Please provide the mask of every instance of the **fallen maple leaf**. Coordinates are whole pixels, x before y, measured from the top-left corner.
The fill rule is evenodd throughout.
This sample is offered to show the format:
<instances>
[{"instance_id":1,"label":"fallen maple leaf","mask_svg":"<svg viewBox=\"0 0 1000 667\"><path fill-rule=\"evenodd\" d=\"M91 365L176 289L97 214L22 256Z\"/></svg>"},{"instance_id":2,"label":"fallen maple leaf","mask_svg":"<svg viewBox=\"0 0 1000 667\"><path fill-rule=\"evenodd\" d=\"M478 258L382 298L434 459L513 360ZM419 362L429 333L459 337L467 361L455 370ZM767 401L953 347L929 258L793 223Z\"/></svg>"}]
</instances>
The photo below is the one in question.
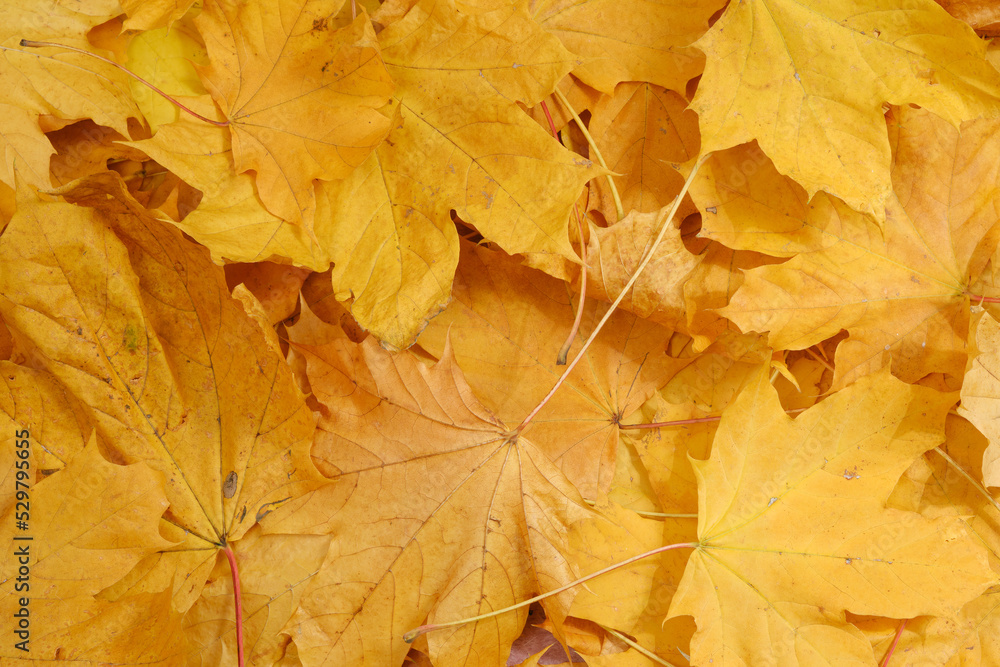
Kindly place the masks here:
<instances>
[{"instance_id":1,"label":"fallen maple leaf","mask_svg":"<svg viewBox=\"0 0 1000 667\"><path fill-rule=\"evenodd\" d=\"M175 609L184 612L199 596L220 549L237 540L269 511L321 482L307 455L315 422L293 384L290 371L278 355L277 341L268 342L260 327L229 294L220 268L212 265L205 251L127 202L127 194L95 176L93 201L80 181L66 194L98 205L101 209L21 199L17 215L0 240L0 294L4 319L47 370L74 396L86 398L85 419L96 429L107 457L115 463L149 466L162 481L170 509L154 529L166 505L158 505L149 539L156 539L135 569L122 568L115 577L105 568L92 568L110 578L84 592L127 607L137 593L173 592ZM57 519L63 530L77 530L68 515ZM149 482L132 489L153 499ZM52 500L45 505L54 510L60 503ZM76 568L89 566L78 558ZM63 233L68 224L75 233Z\"/></svg>"},{"instance_id":2,"label":"fallen maple leaf","mask_svg":"<svg viewBox=\"0 0 1000 667\"><path fill-rule=\"evenodd\" d=\"M640 412L627 421L640 424L679 422L669 428L632 430L626 423L624 433L631 437L662 511L673 514L678 513L696 515L698 507L697 479L691 461L707 458L718 427L718 419L763 361L759 350L737 350L736 345L729 351L721 342L712 345L672 378L644 404Z\"/></svg>"},{"instance_id":3,"label":"fallen maple leaf","mask_svg":"<svg viewBox=\"0 0 1000 667\"><path fill-rule=\"evenodd\" d=\"M182 20L174 22L168 28L161 28L140 33L128 43L128 69L160 90L177 98L198 96L208 94L199 77L196 66L207 66L208 56L193 21L186 17ZM157 93L150 87L136 80L131 82L133 95L146 121L154 132L160 126L177 120L182 114L180 108Z\"/></svg>"},{"instance_id":4,"label":"fallen maple leaf","mask_svg":"<svg viewBox=\"0 0 1000 667\"><path fill-rule=\"evenodd\" d=\"M509 252L548 252L576 259L567 231L567 217L583 183L600 173L588 161L556 144L514 102L533 105L545 96L572 66L572 57L557 40L540 29L519 6L500 3L469 14L458 11L451 0L424 0L378 35L386 65L395 82L400 114L390 137L349 180L323 187L327 202L322 214L337 222L342 250L333 257L336 266L332 276L338 300L354 299L350 311L362 325L396 348L408 347L427 321L447 303L458 254L458 238L450 214L451 210Z\"/></svg>"},{"instance_id":5,"label":"fallen maple leaf","mask_svg":"<svg viewBox=\"0 0 1000 667\"><path fill-rule=\"evenodd\" d=\"M672 90L683 91L687 81L698 74L702 65L700 55L689 46L707 29L709 17L720 8L722 2L695 0L664 1L632 0L624 4L607 0L538 0L529 4L531 14L546 30L560 38L567 48L581 57L582 61L573 71L583 82L608 94L622 81L647 81Z\"/></svg>"},{"instance_id":6,"label":"fallen maple leaf","mask_svg":"<svg viewBox=\"0 0 1000 667\"><path fill-rule=\"evenodd\" d=\"M698 236L716 241L727 247L756 252L777 257L792 257L798 254L821 249L836 242L832 236L823 233L827 225L835 225L841 215L853 217L855 213L835 198L820 192L810 198L802 187L792 179L779 173L772 162L756 144L752 142L713 153L706 161L691 186L691 196L703 218Z\"/></svg>"},{"instance_id":7,"label":"fallen maple leaf","mask_svg":"<svg viewBox=\"0 0 1000 667\"><path fill-rule=\"evenodd\" d=\"M524 10L502 2L475 13L464 14L456 11L449 0L422 0L400 21L378 35L388 69L398 83L403 127L399 140L378 153L379 158L408 169L432 167L433 183L415 174L399 198L395 184L393 198L430 216L453 207L459 216L509 252L542 251L577 257L568 240L567 218L583 184L600 173L590 162L556 144L515 105L516 100L532 106L547 95L573 64L572 56L532 21ZM428 41L427 35L446 36L447 42Z\"/></svg>"},{"instance_id":8,"label":"fallen maple leaf","mask_svg":"<svg viewBox=\"0 0 1000 667\"><path fill-rule=\"evenodd\" d=\"M263 521L265 532L330 533L336 536L326 560L285 630L295 638L300 655L311 664L400 664L407 651L402 634L425 619L451 620L494 610L565 583L575 575L564 555L567 530L573 522L595 516L572 486L540 450L524 438L518 438L477 401L447 347L434 368L425 367L410 353L392 355L379 348L371 338L359 345L337 337L323 345L296 347L306 358L310 386L324 408L313 456L335 483L276 510ZM429 636L430 657L435 664L500 664L524 623L524 611ZM563 618L573 594L567 591L545 605L550 617Z\"/></svg>"},{"instance_id":9,"label":"fallen maple leaf","mask_svg":"<svg viewBox=\"0 0 1000 667\"><path fill-rule=\"evenodd\" d=\"M208 2L195 21L206 42L210 64L201 69L203 81L229 120L236 173L254 170L261 199L276 215L311 228L315 205L312 181L346 177L388 133L389 119L377 111L389 102L394 88L382 61L372 28L365 14L350 25L338 29L329 19L341 3L336 0L304 0L294 6L276 1L263 3Z\"/></svg>"},{"instance_id":10,"label":"fallen maple leaf","mask_svg":"<svg viewBox=\"0 0 1000 667\"><path fill-rule=\"evenodd\" d=\"M180 649L184 642L180 615L172 608L170 590L155 593L139 593L115 604L83 595L68 599L37 599L32 603L31 614L38 630L31 635L29 656L46 656L45 662L75 661L96 663L161 665L165 667L182 664L184 657ZM9 648L9 644L0 650L0 657L9 662L23 663L25 658L23 650Z\"/></svg>"},{"instance_id":11,"label":"fallen maple leaf","mask_svg":"<svg viewBox=\"0 0 1000 667\"><path fill-rule=\"evenodd\" d=\"M692 643L692 659L700 664L754 664L765 661L821 664L831 655L873 665L869 642L845 620L844 611L907 618L923 614L949 614L984 590L995 579L982 548L969 535L960 519L927 520L917 514L884 507L894 483L914 459L941 441L945 415L955 396L900 383L885 372L862 379L793 419L783 415L765 367L724 414L708 461L694 462L699 484L699 547L691 557L670 613L693 615L699 627Z\"/></svg>"},{"instance_id":12,"label":"fallen maple leaf","mask_svg":"<svg viewBox=\"0 0 1000 667\"><path fill-rule=\"evenodd\" d=\"M239 569L242 600L244 642L248 649L248 661L252 664L273 664L285 652L286 638L281 631L298 605L306 585L317 572L327 552L332 535L263 535L258 524L233 546ZM220 558L209 577L201 596L184 617L185 638L189 647L189 661L220 665L237 664L237 641L233 602L233 585L228 563Z\"/></svg>"},{"instance_id":13,"label":"fallen maple leaf","mask_svg":"<svg viewBox=\"0 0 1000 667\"><path fill-rule=\"evenodd\" d=\"M449 337L458 362L482 402L506 423L518 424L540 403L564 369L556 364L556 354L572 325L573 305L565 284L526 267L504 253L466 246L455 282L455 302L424 329L417 343L436 357L443 354L445 342ZM563 387L538 414L527 433L587 498L595 499L598 490L608 490L615 466L619 425L689 360L671 358L666 354L667 330L626 313L616 313L587 353L585 363L571 374ZM588 332L605 309L591 301L582 328ZM542 312L546 319L533 319Z\"/></svg>"},{"instance_id":14,"label":"fallen maple leaf","mask_svg":"<svg viewBox=\"0 0 1000 667\"><path fill-rule=\"evenodd\" d=\"M55 151L38 126L35 114L20 107L3 104L0 108L0 112L6 120L3 130L0 130L0 143L4 148L6 159L0 174L0 180L12 188L15 184L15 175L14 164L17 163L24 179L36 187L47 188L52 186L47 169L50 158Z\"/></svg>"},{"instance_id":15,"label":"fallen maple leaf","mask_svg":"<svg viewBox=\"0 0 1000 667\"><path fill-rule=\"evenodd\" d=\"M95 600L93 596L129 572L144 557L173 545L158 534L157 525L167 505L163 477L144 463L123 466L111 464L102 457L95 437L67 463L66 467L35 486L29 496L21 496L20 508L33 506L31 541L23 541L23 530L16 529L12 504L0 538L8 554L22 555L4 558L0 589L0 608L7 617L14 618L29 591L33 602L30 614L36 626L44 629L35 646L37 653L65 659L103 656L117 660L137 651L126 642L108 637L123 631L144 636L143 624L161 625L158 631L178 639L179 616L170 612L169 597L146 598L145 621L130 604L112 605ZM98 652L61 649L46 636L65 628L72 644L81 645L72 636L105 635L105 646ZM148 647L149 655L177 655L177 647L157 641ZM7 659L21 656L20 651L8 644L0 648L0 654ZM31 562L29 578L19 568ZM22 585L30 579L30 588Z\"/></svg>"},{"instance_id":16,"label":"fallen maple leaf","mask_svg":"<svg viewBox=\"0 0 1000 667\"><path fill-rule=\"evenodd\" d=\"M158 534L157 525L167 505L162 476L143 463L126 466L113 465L103 458L93 436L87 446L69 461L64 469L36 486L31 495L37 508L32 515L33 531L31 549L33 553L32 592L36 598L55 600L96 594L122 577L147 555L173 545ZM3 604L12 609L18 596L15 590L17 559L5 559ZM20 533L10 520L0 538L7 546L7 553L14 553L18 544L12 538ZM69 517L77 517L77 521L65 521Z\"/></svg>"},{"instance_id":17,"label":"fallen maple leaf","mask_svg":"<svg viewBox=\"0 0 1000 667\"><path fill-rule=\"evenodd\" d=\"M3 381L2 398L2 419L8 435L6 448L0 461L0 470L5 470L7 484L0 496L0 511L5 512L13 502L16 490L16 440L17 424L28 425L39 446L32 452L31 463L47 475L64 468L67 462L82 451L90 436L91 428L82 405L50 374L44 370L30 369L4 360L0 377Z\"/></svg>"},{"instance_id":18,"label":"fallen maple leaf","mask_svg":"<svg viewBox=\"0 0 1000 667\"><path fill-rule=\"evenodd\" d=\"M716 151L756 139L781 173L792 176L811 196L822 189L841 198L851 207L882 219L882 205L891 192L889 143L883 128L881 104L918 104L956 124L980 114L997 115L1000 75L985 59L985 46L968 26L948 16L933 0L918 0L905 6L892 2L795 3L778 0L731 3L721 18L695 45L706 54L705 74L691 107L699 116L703 151ZM868 85L856 85L860 76Z\"/></svg>"},{"instance_id":19,"label":"fallen maple leaf","mask_svg":"<svg viewBox=\"0 0 1000 667\"><path fill-rule=\"evenodd\" d=\"M228 132L223 129L181 117L178 121L159 128L156 135L150 139L128 143L172 171L203 193L198 206L176 223L179 228L208 248L216 262L221 263L225 260L247 262L285 259L314 270L327 269L330 259L326 246L315 239L329 239L322 222L310 232L300 225L291 224L267 210L255 191L253 175L234 173Z\"/></svg>"}]
</instances>

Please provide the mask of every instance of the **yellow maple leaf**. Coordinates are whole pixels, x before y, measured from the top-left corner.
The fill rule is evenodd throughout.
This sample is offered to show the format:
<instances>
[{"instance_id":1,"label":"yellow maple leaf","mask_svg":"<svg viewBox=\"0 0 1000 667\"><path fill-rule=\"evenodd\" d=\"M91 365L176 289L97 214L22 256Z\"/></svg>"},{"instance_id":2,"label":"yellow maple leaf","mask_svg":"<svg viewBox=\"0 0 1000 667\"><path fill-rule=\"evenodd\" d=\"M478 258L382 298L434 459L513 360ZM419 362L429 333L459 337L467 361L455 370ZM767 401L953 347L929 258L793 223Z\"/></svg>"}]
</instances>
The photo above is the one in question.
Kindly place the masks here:
<instances>
[{"instance_id":1,"label":"yellow maple leaf","mask_svg":"<svg viewBox=\"0 0 1000 667\"><path fill-rule=\"evenodd\" d=\"M692 643L692 658L698 664L823 664L833 655L865 664L873 661L867 639L845 620L844 611L907 618L923 614L951 614L995 580L983 549L968 533L961 518L926 519L916 513L886 508L885 502L896 480L913 460L942 440L945 415L955 396L904 384L884 372L858 381L793 419L784 415L764 367L725 413L708 460L694 463L699 485L699 546L690 559L670 613L693 615L699 628Z\"/></svg>"},{"instance_id":2,"label":"yellow maple leaf","mask_svg":"<svg viewBox=\"0 0 1000 667\"><path fill-rule=\"evenodd\" d=\"M698 500L696 476L692 467L692 460L707 458L718 426L718 418L763 361L760 351L735 345L728 347L721 341L710 346L682 369L643 406L641 412L628 421L635 423L659 423L679 421L678 425L652 430L625 430L641 459L662 511L669 513L696 513ZM686 420L699 420L690 424Z\"/></svg>"},{"instance_id":3,"label":"yellow maple leaf","mask_svg":"<svg viewBox=\"0 0 1000 667\"><path fill-rule=\"evenodd\" d=\"M0 456L0 471L7 475L6 484L0 495L0 512L5 512L12 503L17 488L16 483L16 432L20 429L27 429L41 446L32 450L31 466L50 474L64 468L67 462L83 450L90 435L90 426L85 416L85 409L52 375L43 370L31 369L5 361L0 363L0 377L4 378L2 391L0 420L6 430L5 446Z\"/></svg>"},{"instance_id":4,"label":"yellow maple leaf","mask_svg":"<svg viewBox=\"0 0 1000 667\"><path fill-rule=\"evenodd\" d=\"M247 661L251 664L273 664L283 653L287 641L281 631L298 605L305 588L317 571L326 555L331 539L331 535L263 535L259 524L232 545L239 568L243 617L244 644L248 649ZM219 558L200 597L184 616L183 623L190 658L206 664L232 664L237 661L237 643L232 580L226 560Z\"/></svg>"},{"instance_id":5,"label":"yellow maple leaf","mask_svg":"<svg viewBox=\"0 0 1000 667\"><path fill-rule=\"evenodd\" d=\"M705 73L691 106L699 115L704 153L756 140L781 173L789 175L805 188L810 197L821 190L838 196L853 208L883 219L882 205L891 192L889 143L884 130L882 104L918 104L956 124L984 113L997 115L1000 75L985 59L985 46L968 26L952 18L932 0L918 0L906 6L877 0L852 0L838 3L755 0L730 4L723 16L695 45L707 54Z\"/></svg>"},{"instance_id":6,"label":"yellow maple leaf","mask_svg":"<svg viewBox=\"0 0 1000 667\"><path fill-rule=\"evenodd\" d=\"M65 468L33 487L29 496L36 508L31 514L31 545L22 545L13 538L24 533L16 529L13 514L16 506L12 506L0 540L6 545L8 554L14 554L18 546L31 548L31 593L34 598L63 599L96 594L123 576L148 554L172 545L158 534L157 525L167 506L162 476L143 463L122 466L109 463L101 455L96 440L92 437L88 445L68 462ZM18 559L10 557L4 559L2 604L11 609L18 594L16 590Z\"/></svg>"},{"instance_id":7,"label":"yellow maple leaf","mask_svg":"<svg viewBox=\"0 0 1000 667\"><path fill-rule=\"evenodd\" d=\"M821 249L834 243L835 238L823 234L824 223L837 219L846 207L836 198L820 193L810 199L804 189L789 177L782 175L755 142L713 153L704 163L690 188L690 194L703 218L699 237L711 239L729 247L779 257L791 257L797 254Z\"/></svg>"},{"instance_id":8,"label":"yellow maple leaf","mask_svg":"<svg viewBox=\"0 0 1000 667\"><path fill-rule=\"evenodd\" d=\"M52 46L33 48L21 46L21 40L50 44L62 44L87 51L92 49L86 35L100 24L114 17L118 3L105 1L89 4L85 9L73 3L57 1L41 5L9 3L4 9L5 20L0 30L0 40L3 56L0 60L0 104L3 110L4 128L0 133L0 141L6 156L0 172L0 181L14 188L13 160L17 159L22 178L37 188L49 188L48 163L53 150L38 125L39 115L51 114L58 118L71 120L91 118L127 137L129 119L136 119L142 116L130 93L129 79L126 74L99 60Z\"/></svg>"},{"instance_id":9,"label":"yellow maple leaf","mask_svg":"<svg viewBox=\"0 0 1000 667\"><path fill-rule=\"evenodd\" d=\"M195 65L207 65L207 53L192 22L186 19L172 24L170 28L161 28L140 33L129 41L127 49L127 67L134 73L167 94L176 97L205 95L206 91L199 78ZM146 121L154 132L160 126L176 120L181 114L179 107L154 92L149 86L138 81L131 81L132 92L137 105L141 108Z\"/></svg>"},{"instance_id":10,"label":"yellow maple leaf","mask_svg":"<svg viewBox=\"0 0 1000 667\"><path fill-rule=\"evenodd\" d=\"M775 259L753 251L735 251L718 243L708 243L701 251L701 258L683 287L689 332L693 338L693 350L703 351L717 340L722 340L736 348L742 348L751 341L740 336L738 328L728 319L719 314L718 310L726 306L743 283L747 270L779 262ZM738 357L742 352L734 352L729 356Z\"/></svg>"},{"instance_id":11,"label":"yellow maple leaf","mask_svg":"<svg viewBox=\"0 0 1000 667\"><path fill-rule=\"evenodd\" d=\"M865 0L803 5L774 0L539 0L242 0L52 3L9 9L0 37L0 147L7 149L0 184L0 230L0 412L0 541L13 548L21 468L13 433L31 430L32 522L41 560L33 565L32 652L0 646L0 661L174 664L492 666L539 658L509 651L535 617L523 607L463 627L461 618L501 609L547 590L545 635L594 665L877 663L896 639L907 660L990 664L995 653L999 507L978 479L991 480L988 440L965 418L943 415L963 390L961 412L990 432L998 328L988 262L1000 276L997 121L973 117L997 111L996 53L928 1ZM557 389L556 353L568 336L578 300L585 335L635 272L682 181L677 166L698 154L700 171L636 286ZM173 94L204 118L191 121L114 67L60 47L20 48L21 37L103 53ZM648 548L674 549L562 591L567 582ZM21 609L9 556L0 560L2 614ZM939 2L989 32L989 11ZM456 622L405 645L402 632L422 623ZM581 244L588 244L587 298L581 297ZM970 296L992 313L968 325ZM594 216L577 233L573 205ZM614 173L594 167L599 148Z\"/></svg>"},{"instance_id":12,"label":"yellow maple leaf","mask_svg":"<svg viewBox=\"0 0 1000 667\"><path fill-rule=\"evenodd\" d=\"M8 325L33 346L44 365L72 395L86 400L85 414L116 463L144 463L163 475L170 511L160 529L177 549L148 556L126 585L106 594L109 600L138 592L159 592L172 583L189 606L206 580L183 576L213 566L219 546L238 539L263 515L293 495L322 483L307 455L315 423L292 382L291 373L257 323L229 295L221 269L212 265L204 251L140 210L130 209L122 192L98 188L91 199L81 195L77 201L99 205L102 210L67 204L22 201L17 215L0 240L0 308Z\"/></svg>"},{"instance_id":13,"label":"yellow maple leaf","mask_svg":"<svg viewBox=\"0 0 1000 667\"><path fill-rule=\"evenodd\" d=\"M0 181L11 187L15 187L15 161L18 166L18 174L33 186L41 188L49 188L52 184L47 169L51 156L56 152L37 124L37 114L17 106L2 104L0 108L0 114L6 119L0 134L0 143L4 148L6 159L0 174Z\"/></svg>"},{"instance_id":14,"label":"yellow maple leaf","mask_svg":"<svg viewBox=\"0 0 1000 667\"><path fill-rule=\"evenodd\" d=\"M700 72L702 62L697 51L689 47L708 28L708 19L723 4L715 0L629 0L623 3L616 0L539 0L529 3L530 13L545 29L558 37L568 49L582 58L583 62L574 68L574 74L585 83L610 95L621 81L647 81L672 90L683 91L686 83Z\"/></svg>"},{"instance_id":15,"label":"yellow maple leaf","mask_svg":"<svg viewBox=\"0 0 1000 667\"><path fill-rule=\"evenodd\" d=\"M252 174L237 174L232 168L232 151L228 133L224 129L182 118L161 127L153 138L127 143L142 151L202 192L202 197L196 208L174 224L211 251L214 260L221 265L224 261L249 262L284 259L314 270L325 270L329 265L328 244L316 240L330 241L331 235L322 221L309 232L300 225L291 224L266 209L257 194Z\"/></svg>"},{"instance_id":16,"label":"yellow maple leaf","mask_svg":"<svg viewBox=\"0 0 1000 667\"><path fill-rule=\"evenodd\" d=\"M401 133L392 135L394 145L381 147L377 152L390 191L378 198L393 205L397 228L406 225L407 210L435 221L451 209L509 252L552 252L575 258L567 233L568 214L584 183L602 172L585 159L562 148L516 106L516 100L532 106L547 95L572 66L573 58L555 39L540 29L521 8L506 3L475 13L458 11L451 0L422 0L405 17L378 34L386 64L397 85L402 115ZM451 261L457 260L457 237L453 237Z\"/></svg>"},{"instance_id":17,"label":"yellow maple leaf","mask_svg":"<svg viewBox=\"0 0 1000 667\"><path fill-rule=\"evenodd\" d=\"M259 195L269 210L284 219L311 227L315 207L313 181L346 177L387 134L390 119L378 112L392 97L393 85L385 68L371 24L364 13L350 25L336 30L329 17L343 4L335 0L307 0L288 2L265 0L250 3L208 2L195 21L206 43L210 64L200 69L205 84L228 119L232 134L234 167L238 173L254 170Z\"/></svg>"},{"instance_id":18,"label":"yellow maple leaf","mask_svg":"<svg viewBox=\"0 0 1000 667\"><path fill-rule=\"evenodd\" d=\"M163 476L141 462L127 466L115 465L102 458L96 438L92 434L88 445L73 456L64 468L35 485L22 482L16 503L9 505L0 537L7 553L1 563L0 608L9 618L25 618L27 633L19 637L37 653L64 659L88 657L120 660L137 654L136 647L113 637L122 631L144 636L143 625L153 626L165 637L179 638L179 616L170 612L168 594L146 600L144 613L131 604L115 605L96 600L92 597L131 570L143 557L172 546L172 542L161 537L156 528L167 505ZM104 637L103 647L97 652L88 651L80 639L88 634ZM14 450L28 453L41 447L27 429L18 431L28 448ZM177 654L176 647L154 643L147 648L149 655ZM9 659L26 657L24 652L9 643L0 649L0 656ZM39 427L58 422L58 415L36 420ZM15 525L15 515L30 516L30 523ZM54 639L61 634L68 647L64 649ZM37 469L39 456L25 459ZM30 628L37 628L32 644ZM36 475L29 469L28 481ZM26 612L24 600L31 600ZM30 524L30 535L23 530Z\"/></svg>"},{"instance_id":19,"label":"yellow maple leaf","mask_svg":"<svg viewBox=\"0 0 1000 667\"><path fill-rule=\"evenodd\" d=\"M184 657L181 647L184 641L180 614L171 607L171 596L168 589L155 593L139 593L116 604L86 596L65 599L37 599L31 603L31 614L35 629L46 628L45 632L32 631L27 653L11 647L10 643L0 649L0 658L13 664L26 664L26 659L35 661L37 656L52 656L36 660L48 662L74 661L96 663L161 665L165 667L182 664Z\"/></svg>"}]
</instances>

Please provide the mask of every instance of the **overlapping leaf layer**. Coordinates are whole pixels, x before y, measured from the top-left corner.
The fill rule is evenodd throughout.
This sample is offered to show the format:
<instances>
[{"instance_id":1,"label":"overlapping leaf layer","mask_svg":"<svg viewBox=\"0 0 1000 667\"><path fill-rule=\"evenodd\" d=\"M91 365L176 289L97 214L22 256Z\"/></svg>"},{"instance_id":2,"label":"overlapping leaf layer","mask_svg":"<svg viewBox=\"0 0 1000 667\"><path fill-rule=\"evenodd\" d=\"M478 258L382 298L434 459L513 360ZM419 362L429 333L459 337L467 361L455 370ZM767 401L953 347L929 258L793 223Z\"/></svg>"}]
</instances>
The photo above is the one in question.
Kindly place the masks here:
<instances>
[{"instance_id":1,"label":"overlapping leaf layer","mask_svg":"<svg viewBox=\"0 0 1000 667\"><path fill-rule=\"evenodd\" d=\"M981 3L922 0L551 0L230 0L126 2L47 0L28 6L7 1L0 39L0 517L0 614L5 624L2 664L434 666L585 664L601 667L795 665L995 665L1000 659L1000 429L1000 73L994 45L1000 14ZM443 625L406 643L410 629Z\"/></svg>"}]
</instances>

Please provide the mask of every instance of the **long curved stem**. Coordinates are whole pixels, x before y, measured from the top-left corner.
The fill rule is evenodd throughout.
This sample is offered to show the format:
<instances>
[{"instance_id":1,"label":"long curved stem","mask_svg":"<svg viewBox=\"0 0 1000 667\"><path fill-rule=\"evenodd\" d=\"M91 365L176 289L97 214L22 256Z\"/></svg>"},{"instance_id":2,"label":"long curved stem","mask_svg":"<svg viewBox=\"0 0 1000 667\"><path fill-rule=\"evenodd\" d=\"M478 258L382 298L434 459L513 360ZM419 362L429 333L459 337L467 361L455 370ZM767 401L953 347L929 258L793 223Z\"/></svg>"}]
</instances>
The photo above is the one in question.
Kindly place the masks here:
<instances>
[{"instance_id":1,"label":"long curved stem","mask_svg":"<svg viewBox=\"0 0 1000 667\"><path fill-rule=\"evenodd\" d=\"M587 259L582 220L579 212L578 203L574 201L574 210L578 225L580 244L580 255L582 264L581 275L581 288L580 297L573 325L564 344L557 355L557 365L566 365L567 357L573 341L576 337L581 322L586 297L587 281ZM545 101L541 101L540 105L549 124L552 135L558 141L559 137L552 117Z\"/></svg>"},{"instance_id":2,"label":"long curved stem","mask_svg":"<svg viewBox=\"0 0 1000 667\"><path fill-rule=\"evenodd\" d=\"M177 107L198 119L216 126L225 127L229 125L229 121L216 121L208 118L190 109L148 81L121 65L100 55L72 46L57 43L22 39L19 44L23 47L35 48L48 47L60 48L95 58L124 72L152 90Z\"/></svg>"},{"instance_id":3,"label":"long curved stem","mask_svg":"<svg viewBox=\"0 0 1000 667\"><path fill-rule=\"evenodd\" d=\"M711 416L712 417L686 419L663 422L646 423L638 424L619 424L619 430L642 429L652 429L690 424L712 422L721 420L721 416Z\"/></svg>"},{"instance_id":4,"label":"long curved stem","mask_svg":"<svg viewBox=\"0 0 1000 667\"><path fill-rule=\"evenodd\" d=\"M695 542L674 544L661 547L634 556L585 576L556 589L502 609L477 616L445 623L422 625L404 634L404 641L411 643L419 636L428 632L449 627L454 627L494 617L529 605L535 602L554 596L597 577L645 558L679 548L695 548L700 545Z\"/></svg>"},{"instance_id":5,"label":"long curved stem","mask_svg":"<svg viewBox=\"0 0 1000 667\"><path fill-rule=\"evenodd\" d=\"M690 424L720 421L722 417L721 416L714 416L662 422L634 424L619 424L619 430L640 429L652 429ZM795 409L785 410L785 414L792 414L805 411L810 408L799 408Z\"/></svg>"},{"instance_id":6,"label":"long curved stem","mask_svg":"<svg viewBox=\"0 0 1000 667\"><path fill-rule=\"evenodd\" d=\"M675 199L667 214L663 217L660 230L655 240L646 253L632 276L583 345L580 350L550 391L514 431L519 434L531 421L551 398L577 365L612 314L638 279L656 251L682 200L702 163L707 158L707 154L700 158L694 165L680 192Z\"/></svg>"}]
</instances>

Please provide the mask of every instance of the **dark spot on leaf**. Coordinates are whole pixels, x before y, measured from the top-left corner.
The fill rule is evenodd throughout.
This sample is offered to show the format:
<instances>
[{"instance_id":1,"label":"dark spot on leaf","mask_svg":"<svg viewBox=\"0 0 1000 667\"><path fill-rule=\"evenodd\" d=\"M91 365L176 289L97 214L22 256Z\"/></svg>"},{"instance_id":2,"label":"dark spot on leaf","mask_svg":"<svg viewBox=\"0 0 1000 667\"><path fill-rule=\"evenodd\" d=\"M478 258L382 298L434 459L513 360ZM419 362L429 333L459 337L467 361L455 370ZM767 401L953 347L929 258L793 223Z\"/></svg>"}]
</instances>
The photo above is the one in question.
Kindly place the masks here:
<instances>
[{"instance_id":1,"label":"dark spot on leaf","mask_svg":"<svg viewBox=\"0 0 1000 667\"><path fill-rule=\"evenodd\" d=\"M223 485L223 494L226 499L232 498L235 494L237 486L237 479L238 477L235 471L230 471L226 478Z\"/></svg>"}]
</instances>

